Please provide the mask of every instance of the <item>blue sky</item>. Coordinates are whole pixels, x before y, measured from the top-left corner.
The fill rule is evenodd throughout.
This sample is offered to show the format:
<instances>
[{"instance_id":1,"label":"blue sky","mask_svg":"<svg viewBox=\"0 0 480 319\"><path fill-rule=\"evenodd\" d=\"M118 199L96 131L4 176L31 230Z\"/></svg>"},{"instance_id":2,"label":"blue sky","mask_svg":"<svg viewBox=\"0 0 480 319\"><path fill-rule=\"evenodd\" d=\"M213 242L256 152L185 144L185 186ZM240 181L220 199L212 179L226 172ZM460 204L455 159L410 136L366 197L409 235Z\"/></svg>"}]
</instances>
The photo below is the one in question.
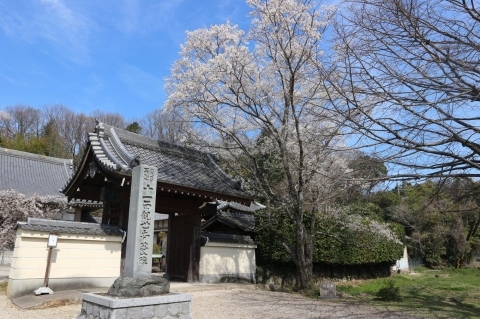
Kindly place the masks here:
<instances>
[{"instance_id":1,"label":"blue sky","mask_svg":"<svg viewBox=\"0 0 480 319\"><path fill-rule=\"evenodd\" d=\"M0 0L0 110L9 105L22 104L39 108L43 106L57 103L62 104L78 112L88 113L96 109L124 114L127 119L142 117L154 109L162 106L165 100L164 82L185 38L185 31L230 21L247 30L251 22L248 16L249 8L243 0L162 0L158 1L138 0L104 0L100 1L56 0L25 1Z\"/></svg>"}]
</instances>

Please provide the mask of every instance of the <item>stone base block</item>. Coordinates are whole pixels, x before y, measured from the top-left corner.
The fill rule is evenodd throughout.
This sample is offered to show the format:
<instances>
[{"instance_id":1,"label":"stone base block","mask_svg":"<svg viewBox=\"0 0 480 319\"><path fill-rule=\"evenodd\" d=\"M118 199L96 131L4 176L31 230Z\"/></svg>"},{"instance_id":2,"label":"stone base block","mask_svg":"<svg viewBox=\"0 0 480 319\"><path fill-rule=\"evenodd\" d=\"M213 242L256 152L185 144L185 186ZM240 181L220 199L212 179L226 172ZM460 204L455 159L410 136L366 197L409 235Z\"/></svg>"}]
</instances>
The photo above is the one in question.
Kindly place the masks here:
<instances>
[{"instance_id":1,"label":"stone base block","mask_svg":"<svg viewBox=\"0 0 480 319\"><path fill-rule=\"evenodd\" d=\"M164 319L193 319L190 312L190 303L192 299L192 295L181 293L171 293L164 295L134 298L118 298L90 293L84 293L83 298L82 309L78 319Z\"/></svg>"}]
</instances>

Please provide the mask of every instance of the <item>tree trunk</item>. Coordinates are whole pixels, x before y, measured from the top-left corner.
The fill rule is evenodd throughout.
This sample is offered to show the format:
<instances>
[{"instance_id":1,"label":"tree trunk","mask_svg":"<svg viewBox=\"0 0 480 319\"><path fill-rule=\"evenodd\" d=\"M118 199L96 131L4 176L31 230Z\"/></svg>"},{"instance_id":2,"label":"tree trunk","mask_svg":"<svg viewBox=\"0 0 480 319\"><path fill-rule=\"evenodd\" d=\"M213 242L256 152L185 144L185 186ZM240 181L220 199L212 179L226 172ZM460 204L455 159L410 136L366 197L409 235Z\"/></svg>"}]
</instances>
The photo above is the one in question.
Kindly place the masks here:
<instances>
[{"instance_id":1,"label":"tree trunk","mask_svg":"<svg viewBox=\"0 0 480 319\"><path fill-rule=\"evenodd\" d=\"M471 227L466 239L466 247L463 252L457 260L456 264L455 269L459 269L465 257L466 251L470 243L470 239L475 236L476 233L480 225L480 212L479 210L479 215L475 223Z\"/></svg>"},{"instance_id":2,"label":"tree trunk","mask_svg":"<svg viewBox=\"0 0 480 319\"><path fill-rule=\"evenodd\" d=\"M306 263L304 260L302 261L297 260L295 264L296 264L297 270L297 287L300 289L307 289L311 288L311 281L313 274L312 268L312 263Z\"/></svg>"},{"instance_id":3,"label":"tree trunk","mask_svg":"<svg viewBox=\"0 0 480 319\"><path fill-rule=\"evenodd\" d=\"M310 237L305 234L305 227L303 223L299 223L301 224L297 224L296 237L297 237L296 246L296 258L293 258L297 269L297 288L302 289L309 289L311 285L311 281L313 273L313 269L312 258L313 260L311 245L306 241L311 240Z\"/></svg>"}]
</instances>

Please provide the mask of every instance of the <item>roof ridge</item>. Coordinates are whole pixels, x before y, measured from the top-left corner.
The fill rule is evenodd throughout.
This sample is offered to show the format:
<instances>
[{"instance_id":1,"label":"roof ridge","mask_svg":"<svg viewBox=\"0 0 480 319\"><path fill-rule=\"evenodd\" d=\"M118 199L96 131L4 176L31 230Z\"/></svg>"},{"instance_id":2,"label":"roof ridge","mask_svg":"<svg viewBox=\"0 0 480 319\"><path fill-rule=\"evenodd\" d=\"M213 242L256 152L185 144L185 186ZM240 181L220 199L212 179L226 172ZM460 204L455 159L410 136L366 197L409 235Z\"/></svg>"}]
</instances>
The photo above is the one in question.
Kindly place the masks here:
<instances>
[{"instance_id":1,"label":"roof ridge","mask_svg":"<svg viewBox=\"0 0 480 319\"><path fill-rule=\"evenodd\" d=\"M63 165L66 163L70 164L72 160L73 159L65 159L53 157L45 155L27 152L16 150L5 148L1 147L3 148L0 148L0 154L28 159L45 162L61 165Z\"/></svg>"},{"instance_id":2,"label":"roof ridge","mask_svg":"<svg viewBox=\"0 0 480 319\"><path fill-rule=\"evenodd\" d=\"M108 135L111 128L118 136L120 132L121 139L129 140L127 141L137 143L144 145L152 146L160 148L163 150L167 150L174 153L185 154L198 157L203 158L209 153L198 150L191 147L184 146L154 138L149 137L144 135L132 132L112 126L104 123L105 130L105 134Z\"/></svg>"},{"instance_id":3,"label":"roof ridge","mask_svg":"<svg viewBox=\"0 0 480 319\"><path fill-rule=\"evenodd\" d=\"M230 186L236 190L241 190L242 188L242 184L241 180L236 180L221 169L221 168L216 162L211 154L207 153L206 154L207 158L207 162L206 163L212 170L218 176Z\"/></svg>"}]
</instances>

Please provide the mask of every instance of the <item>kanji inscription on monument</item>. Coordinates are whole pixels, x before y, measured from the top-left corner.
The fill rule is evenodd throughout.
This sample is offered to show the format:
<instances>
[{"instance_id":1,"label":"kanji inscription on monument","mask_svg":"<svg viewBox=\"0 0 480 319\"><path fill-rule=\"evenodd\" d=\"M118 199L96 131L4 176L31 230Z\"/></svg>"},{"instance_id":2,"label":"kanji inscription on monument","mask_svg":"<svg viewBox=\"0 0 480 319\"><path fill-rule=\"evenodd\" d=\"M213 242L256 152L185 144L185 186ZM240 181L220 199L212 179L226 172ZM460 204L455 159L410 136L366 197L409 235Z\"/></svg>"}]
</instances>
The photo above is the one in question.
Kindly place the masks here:
<instances>
[{"instance_id":1,"label":"kanji inscription on monument","mask_svg":"<svg viewBox=\"0 0 480 319\"><path fill-rule=\"evenodd\" d=\"M140 165L133 168L131 190L129 214L126 253L124 275L128 277L143 278L151 276L152 258L152 251L154 227L155 202L156 198L157 171L156 167L145 165Z\"/></svg>"}]
</instances>

